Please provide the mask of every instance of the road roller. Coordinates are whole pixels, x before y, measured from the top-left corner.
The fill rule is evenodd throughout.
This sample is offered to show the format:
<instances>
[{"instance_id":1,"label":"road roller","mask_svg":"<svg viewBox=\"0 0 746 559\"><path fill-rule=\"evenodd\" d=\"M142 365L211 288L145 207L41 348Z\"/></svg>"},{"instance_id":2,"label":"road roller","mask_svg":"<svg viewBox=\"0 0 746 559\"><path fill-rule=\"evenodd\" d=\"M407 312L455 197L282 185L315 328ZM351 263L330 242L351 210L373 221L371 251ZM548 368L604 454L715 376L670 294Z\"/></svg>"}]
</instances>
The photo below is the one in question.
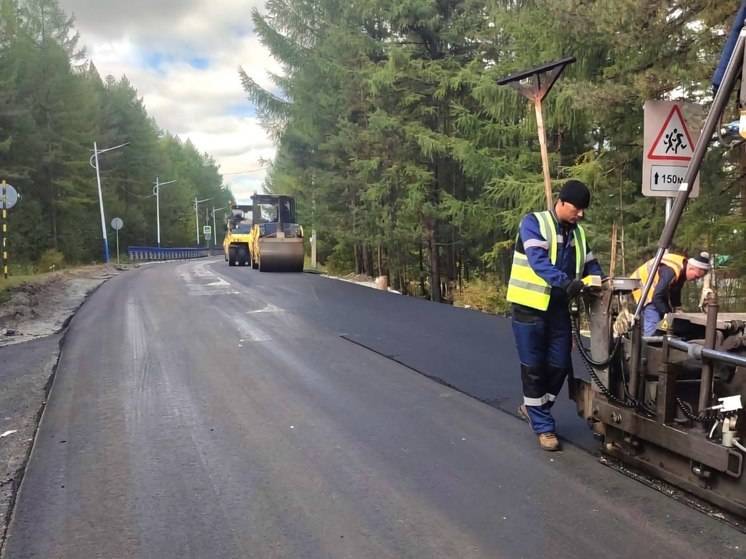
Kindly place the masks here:
<instances>
[{"instance_id":1,"label":"road roller","mask_svg":"<svg viewBox=\"0 0 746 559\"><path fill-rule=\"evenodd\" d=\"M570 380L570 396L576 401L578 414L586 420L601 443L601 452L615 459L610 461L632 466L678 487L741 518L746 518L746 477L743 472L746 453L746 423L743 406L746 395L746 313L719 313L716 277L697 313L674 312L666 315L653 336L642 336L642 310L662 259L671 244L710 141L717 136L716 129L743 68L746 30L740 20L737 24L735 47L725 55L724 72L669 217L662 232L648 278L643 285L639 279L619 277L610 279L600 286L587 289L570 305L575 343L581 355L585 374ZM746 106L746 80L741 80L741 107ZM580 335L580 324L590 327L590 340ZM631 294L637 290L643 291L637 304ZM746 137L746 129L739 132Z\"/></svg>"},{"instance_id":2,"label":"road roller","mask_svg":"<svg viewBox=\"0 0 746 559\"><path fill-rule=\"evenodd\" d=\"M224 257L229 266L242 265L247 265L251 262L250 251L250 247L252 227L252 220L253 214L251 205L243 205L233 204L231 207L231 214L226 225L226 233L223 242Z\"/></svg>"},{"instance_id":3,"label":"road roller","mask_svg":"<svg viewBox=\"0 0 746 559\"><path fill-rule=\"evenodd\" d=\"M282 195L254 194L252 198L253 216L253 224L250 241L250 255L252 267L263 272L274 271L302 272L304 264L304 253L303 228L296 222L295 209L295 201L293 197Z\"/></svg>"}]
</instances>

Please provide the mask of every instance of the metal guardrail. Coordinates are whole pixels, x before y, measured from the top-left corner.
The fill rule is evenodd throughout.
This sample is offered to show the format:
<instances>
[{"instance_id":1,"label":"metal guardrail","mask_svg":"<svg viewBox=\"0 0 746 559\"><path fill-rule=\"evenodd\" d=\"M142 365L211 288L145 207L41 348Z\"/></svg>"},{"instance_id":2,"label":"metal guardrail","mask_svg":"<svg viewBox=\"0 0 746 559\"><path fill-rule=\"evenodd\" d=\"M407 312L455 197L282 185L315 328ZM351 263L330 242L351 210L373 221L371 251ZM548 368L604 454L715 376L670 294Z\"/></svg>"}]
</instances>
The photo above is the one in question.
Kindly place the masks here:
<instances>
[{"instance_id":1,"label":"metal guardrail","mask_svg":"<svg viewBox=\"0 0 746 559\"><path fill-rule=\"evenodd\" d=\"M130 262L160 261L173 260L189 259L206 257L210 255L210 248L172 248L156 247L128 246L128 254Z\"/></svg>"}]
</instances>

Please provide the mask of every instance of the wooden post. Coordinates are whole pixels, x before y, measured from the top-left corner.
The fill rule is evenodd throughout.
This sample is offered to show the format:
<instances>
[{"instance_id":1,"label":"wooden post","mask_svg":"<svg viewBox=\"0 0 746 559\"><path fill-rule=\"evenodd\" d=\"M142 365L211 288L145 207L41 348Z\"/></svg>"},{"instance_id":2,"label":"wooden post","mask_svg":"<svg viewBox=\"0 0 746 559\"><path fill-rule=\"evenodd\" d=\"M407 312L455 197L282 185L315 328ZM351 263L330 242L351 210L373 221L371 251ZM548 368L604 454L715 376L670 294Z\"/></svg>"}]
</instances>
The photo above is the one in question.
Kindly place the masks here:
<instances>
[{"instance_id":1,"label":"wooden post","mask_svg":"<svg viewBox=\"0 0 746 559\"><path fill-rule=\"evenodd\" d=\"M543 117L542 106L542 102L540 97L536 95L534 102L537 124L537 130L539 139L542 162L547 209L551 210L553 206L552 188L549 167L549 159L546 141L546 135Z\"/></svg>"},{"instance_id":2,"label":"wooden post","mask_svg":"<svg viewBox=\"0 0 746 559\"><path fill-rule=\"evenodd\" d=\"M615 221L612 226L611 243L611 249L609 271L609 276L614 278L617 258L617 245L618 227Z\"/></svg>"}]
</instances>

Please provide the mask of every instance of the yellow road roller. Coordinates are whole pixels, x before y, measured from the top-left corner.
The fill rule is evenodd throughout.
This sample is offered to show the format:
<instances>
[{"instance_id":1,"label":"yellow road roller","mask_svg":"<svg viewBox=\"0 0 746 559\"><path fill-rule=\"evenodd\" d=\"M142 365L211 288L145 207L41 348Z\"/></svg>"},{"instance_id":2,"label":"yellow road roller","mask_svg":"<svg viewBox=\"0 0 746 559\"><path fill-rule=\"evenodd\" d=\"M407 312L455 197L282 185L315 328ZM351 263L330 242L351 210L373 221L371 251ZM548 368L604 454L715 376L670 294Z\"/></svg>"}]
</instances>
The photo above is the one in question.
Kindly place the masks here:
<instances>
[{"instance_id":1,"label":"yellow road roller","mask_svg":"<svg viewBox=\"0 0 746 559\"><path fill-rule=\"evenodd\" d=\"M231 215L226 225L226 233L223 243L224 257L229 266L242 265L248 265L250 262L250 249L252 226L252 205L237 205L235 204L231 206Z\"/></svg>"},{"instance_id":2,"label":"yellow road roller","mask_svg":"<svg viewBox=\"0 0 746 559\"><path fill-rule=\"evenodd\" d=\"M250 241L250 255L252 267L263 272L275 271L303 272L304 254L303 229L296 221L295 212L295 199L289 196L279 195L254 194L252 198L253 214L253 224Z\"/></svg>"}]
</instances>

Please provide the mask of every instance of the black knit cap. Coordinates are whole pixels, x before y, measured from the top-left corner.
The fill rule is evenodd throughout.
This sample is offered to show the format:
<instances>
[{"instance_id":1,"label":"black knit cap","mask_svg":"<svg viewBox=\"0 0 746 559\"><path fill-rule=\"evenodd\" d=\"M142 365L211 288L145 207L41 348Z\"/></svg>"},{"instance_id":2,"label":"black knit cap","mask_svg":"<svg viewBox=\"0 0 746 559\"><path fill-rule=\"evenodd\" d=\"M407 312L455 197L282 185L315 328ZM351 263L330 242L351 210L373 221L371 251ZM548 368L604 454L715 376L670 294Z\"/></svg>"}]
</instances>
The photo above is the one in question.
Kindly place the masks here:
<instances>
[{"instance_id":1,"label":"black knit cap","mask_svg":"<svg viewBox=\"0 0 746 559\"><path fill-rule=\"evenodd\" d=\"M579 180L571 179L564 184L559 193L559 199L565 202L569 202L579 209L587 209L590 203L590 192L586 185Z\"/></svg>"}]
</instances>

